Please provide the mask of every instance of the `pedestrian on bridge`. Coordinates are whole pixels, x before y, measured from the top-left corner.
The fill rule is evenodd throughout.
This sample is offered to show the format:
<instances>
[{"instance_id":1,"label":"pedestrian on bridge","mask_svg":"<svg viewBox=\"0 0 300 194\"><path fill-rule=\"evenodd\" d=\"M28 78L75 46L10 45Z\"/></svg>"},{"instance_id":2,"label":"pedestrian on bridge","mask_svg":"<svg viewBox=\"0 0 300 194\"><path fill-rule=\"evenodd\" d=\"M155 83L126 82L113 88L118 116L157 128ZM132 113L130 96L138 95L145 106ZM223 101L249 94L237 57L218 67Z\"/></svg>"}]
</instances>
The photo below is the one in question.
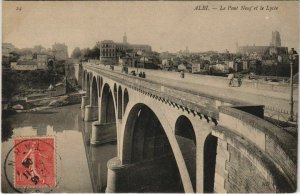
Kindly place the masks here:
<instances>
[{"instance_id":1,"label":"pedestrian on bridge","mask_svg":"<svg viewBox=\"0 0 300 194\"><path fill-rule=\"evenodd\" d=\"M228 75L229 83L229 87L233 86L234 74L230 74Z\"/></svg>"},{"instance_id":2,"label":"pedestrian on bridge","mask_svg":"<svg viewBox=\"0 0 300 194\"><path fill-rule=\"evenodd\" d=\"M139 78L140 76L142 79L142 75L143 75L141 71L139 74Z\"/></svg>"},{"instance_id":3,"label":"pedestrian on bridge","mask_svg":"<svg viewBox=\"0 0 300 194\"><path fill-rule=\"evenodd\" d=\"M184 78L185 74L184 76L184 72L183 69L180 73L180 77L183 78Z\"/></svg>"},{"instance_id":4,"label":"pedestrian on bridge","mask_svg":"<svg viewBox=\"0 0 300 194\"><path fill-rule=\"evenodd\" d=\"M242 76L240 74L238 77L238 86L240 87L242 84Z\"/></svg>"}]
</instances>

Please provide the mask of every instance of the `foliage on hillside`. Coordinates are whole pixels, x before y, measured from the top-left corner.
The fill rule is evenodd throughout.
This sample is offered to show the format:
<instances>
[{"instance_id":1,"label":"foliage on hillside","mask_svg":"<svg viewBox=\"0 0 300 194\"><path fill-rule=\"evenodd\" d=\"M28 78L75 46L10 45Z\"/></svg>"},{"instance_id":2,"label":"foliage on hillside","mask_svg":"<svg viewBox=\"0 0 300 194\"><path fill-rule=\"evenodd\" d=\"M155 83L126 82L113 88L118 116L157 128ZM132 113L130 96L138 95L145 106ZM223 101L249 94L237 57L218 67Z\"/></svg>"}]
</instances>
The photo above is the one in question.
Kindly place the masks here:
<instances>
[{"instance_id":1,"label":"foliage on hillside","mask_svg":"<svg viewBox=\"0 0 300 194\"><path fill-rule=\"evenodd\" d=\"M88 59L99 59L100 55L100 50L97 45L92 48L93 49L87 48L81 49L78 47L76 47L73 51L71 55L72 58L77 59L85 60Z\"/></svg>"},{"instance_id":2,"label":"foliage on hillside","mask_svg":"<svg viewBox=\"0 0 300 194\"><path fill-rule=\"evenodd\" d=\"M2 76L2 93L3 97L7 98L11 98L14 95L23 91L30 89L46 89L48 88L50 84L54 84L62 80L63 76L52 71L47 71L41 70L21 72L8 70L10 71L3 71Z\"/></svg>"}]
</instances>

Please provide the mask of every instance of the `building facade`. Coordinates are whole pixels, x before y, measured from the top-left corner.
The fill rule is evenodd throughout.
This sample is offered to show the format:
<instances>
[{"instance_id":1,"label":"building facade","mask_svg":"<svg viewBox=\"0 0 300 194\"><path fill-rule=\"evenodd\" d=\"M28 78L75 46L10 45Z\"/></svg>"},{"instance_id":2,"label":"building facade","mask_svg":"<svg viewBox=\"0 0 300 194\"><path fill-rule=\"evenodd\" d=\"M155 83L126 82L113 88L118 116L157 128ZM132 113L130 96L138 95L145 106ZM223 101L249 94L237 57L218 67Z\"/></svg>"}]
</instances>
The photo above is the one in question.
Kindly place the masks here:
<instances>
[{"instance_id":1,"label":"building facade","mask_svg":"<svg viewBox=\"0 0 300 194\"><path fill-rule=\"evenodd\" d=\"M51 66L53 66L54 60L53 56L52 56L45 54L37 54L37 58L35 59L21 59L16 62L11 62L11 68L12 70L21 71L25 71L42 70L46 70L49 68L49 64Z\"/></svg>"},{"instance_id":2,"label":"building facade","mask_svg":"<svg viewBox=\"0 0 300 194\"><path fill-rule=\"evenodd\" d=\"M36 58L37 64L37 69L44 69L44 70L48 69L48 65L51 64L49 65L53 65L54 62L54 58L52 56L45 54L37 54L37 60Z\"/></svg>"},{"instance_id":3,"label":"building facade","mask_svg":"<svg viewBox=\"0 0 300 194\"><path fill-rule=\"evenodd\" d=\"M116 48L120 49L119 45L118 45L114 42L111 40L105 40L100 42L100 61L104 63L108 63L112 62L112 63L116 62L117 57Z\"/></svg>"},{"instance_id":4,"label":"building facade","mask_svg":"<svg viewBox=\"0 0 300 194\"><path fill-rule=\"evenodd\" d=\"M38 66L36 61L19 61L17 62L11 62L11 68L12 70L21 71L30 71L37 70Z\"/></svg>"}]
</instances>

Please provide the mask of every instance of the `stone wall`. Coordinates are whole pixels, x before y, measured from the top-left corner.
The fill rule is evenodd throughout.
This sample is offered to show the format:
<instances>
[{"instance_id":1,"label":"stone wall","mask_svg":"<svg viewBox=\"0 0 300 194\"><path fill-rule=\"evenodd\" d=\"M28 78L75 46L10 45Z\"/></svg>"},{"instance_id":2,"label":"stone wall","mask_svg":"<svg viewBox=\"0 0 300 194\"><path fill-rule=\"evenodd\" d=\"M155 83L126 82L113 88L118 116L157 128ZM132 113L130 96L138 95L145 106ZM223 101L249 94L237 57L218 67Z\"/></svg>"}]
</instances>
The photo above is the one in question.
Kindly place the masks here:
<instances>
[{"instance_id":1,"label":"stone wall","mask_svg":"<svg viewBox=\"0 0 300 194\"><path fill-rule=\"evenodd\" d=\"M93 124L92 129L91 140L91 144L97 145L109 142L117 141L117 136L116 131L117 131L116 127L116 123L108 123L102 124L98 121L95 121Z\"/></svg>"},{"instance_id":2,"label":"stone wall","mask_svg":"<svg viewBox=\"0 0 300 194\"><path fill-rule=\"evenodd\" d=\"M243 192L248 193L255 192L263 193L267 192L269 193L276 192L276 189L271 184L261 173L257 168L257 166L251 162L248 158L242 155L239 150L228 144L228 148L229 158L226 162L225 167L228 173L228 175L225 181L225 187L226 191L232 193Z\"/></svg>"},{"instance_id":3,"label":"stone wall","mask_svg":"<svg viewBox=\"0 0 300 194\"><path fill-rule=\"evenodd\" d=\"M220 107L220 118L219 125L213 127L213 133L218 139L215 180L215 192L291 192L295 191L297 182L297 151L296 153L297 143L296 139L281 129L256 116L232 107Z\"/></svg>"}]
</instances>

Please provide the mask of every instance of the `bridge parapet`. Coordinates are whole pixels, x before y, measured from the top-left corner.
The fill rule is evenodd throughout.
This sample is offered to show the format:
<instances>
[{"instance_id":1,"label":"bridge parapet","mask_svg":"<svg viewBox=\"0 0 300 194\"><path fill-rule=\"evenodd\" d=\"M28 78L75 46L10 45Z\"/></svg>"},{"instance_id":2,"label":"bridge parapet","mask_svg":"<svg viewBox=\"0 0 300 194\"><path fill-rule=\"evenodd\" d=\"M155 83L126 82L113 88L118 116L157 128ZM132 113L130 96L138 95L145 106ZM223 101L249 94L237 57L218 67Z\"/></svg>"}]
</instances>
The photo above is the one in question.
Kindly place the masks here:
<instances>
[{"instance_id":1,"label":"bridge parapet","mask_svg":"<svg viewBox=\"0 0 300 194\"><path fill-rule=\"evenodd\" d=\"M227 144L237 149L239 153L249 159L251 162L265 178L264 180L270 184L274 190L265 190L269 192L282 191L280 192L295 191L297 182L297 140L288 133L274 125L264 120L261 115L262 115L263 107L256 107L258 111L254 111L255 107L228 107L222 106L218 108L220 112L219 121L219 126L213 126L213 134L226 143L227 149L222 150L231 155L233 151L230 151ZM227 191L229 192L233 192L228 186ZM226 178L223 177L226 183ZM265 188L260 188L264 191ZM242 111L244 110L249 112Z\"/></svg>"}]
</instances>

